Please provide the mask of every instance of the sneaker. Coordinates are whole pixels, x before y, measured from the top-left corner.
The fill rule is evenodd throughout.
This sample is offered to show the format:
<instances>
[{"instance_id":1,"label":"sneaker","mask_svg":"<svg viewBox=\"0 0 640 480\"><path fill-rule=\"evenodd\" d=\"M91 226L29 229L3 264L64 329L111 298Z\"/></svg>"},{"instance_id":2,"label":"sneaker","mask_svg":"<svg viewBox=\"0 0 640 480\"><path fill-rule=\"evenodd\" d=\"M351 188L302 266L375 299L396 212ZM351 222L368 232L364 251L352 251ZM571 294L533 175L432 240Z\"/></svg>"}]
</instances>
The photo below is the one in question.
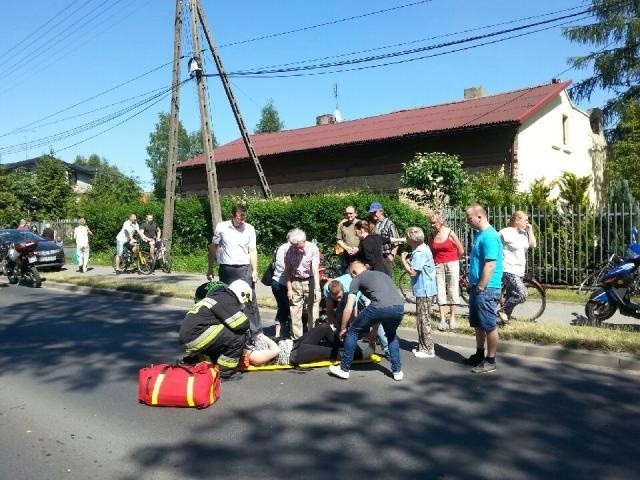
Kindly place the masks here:
<instances>
[{"instance_id":1,"label":"sneaker","mask_svg":"<svg viewBox=\"0 0 640 480\"><path fill-rule=\"evenodd\" d=\"M419 350L417 349L413 349L412 351L415 357L420 358L434 358L435 356L435 352L431 352L431 353L424 351Z\"/></svg>"},{"instance_id":2,"label":"sneaker","mask_svg":"<svg viewBox=\"0 0 640 480\"><path fill-rule=\"evenodd\" d=\"M464 360L464 363L471 366L475 367L479 365L484 362L484 355L483 355L476 353Z\"/></svg>"},{"instance_id":3,"label":"sneaker","mask_svg":"<svg viewBox=\"0 0 640 480\"><path fill-rule=\"evenodd\" d=\"M116 275L119 275L123 273L123 270L121 269L117 269L115 272Z\"/></svg>"},{"instance_id":4,"label":"sneaker","mask_svg":"<svg viewBox=\"0 0 640 480\"><path fill-rule=\"evenodd\" d=\"M393 378L395 381L399 381L403 380L404 375L402 371L398 371L400 372L394 372L393 374Z\"/></svg>"},{"instance_id":5,"label":"sneaker","mask_svg":"<svg viewBox=\"0 0 640 480\"><path fill-rule=\"evenodd\" d=\"M450 330L456 330L458 328L457 324L455 320L451 320L453 321L450 321L449 326Z\"/></svg>"},{"instance_id":6,"label":"sneaker","mask_svg":"<svg viewBox=\"0 0 640 480\"><path fill-rule=\"evenodd\" d=\"M241 372L236 371L231 374L232 375L226 376L221 376L220 378L221 382L226 382L242 380L243 377Z\"/></svg>"},{"instance_id":7,"label":"sneaker","mask_svg":"<svg viewBox=\"0 0 640 480\"><path fill-rule=\"evenodd\" d=\"M330 365L329 368L330 374L342 379L349 379L350 373L351 372L346 372L339 366L341 365Z\"/></svg>"},{"instance_id":8,"label":"sneaker","mask_svg":"<svg viewBox=\"0 0 640 480\"><path fill-rule=\"evenodd\" d=\"M440 331L444 331L447 329L447 325L445 321L443 320L442 320L438 323L437 328Z\"/></svg>"},{"instance_id":9,"label":"sneaker","mask_svg":"<svg viewBox=\"0 0 640 480\"><path fill-rule=\"evenodd\" d=\"M482 361L481 363L474 367L471 371L473 373L488 373L496 371L497 368L495 363L489 363L485 361Z\"/></svg>"}]
</instances>

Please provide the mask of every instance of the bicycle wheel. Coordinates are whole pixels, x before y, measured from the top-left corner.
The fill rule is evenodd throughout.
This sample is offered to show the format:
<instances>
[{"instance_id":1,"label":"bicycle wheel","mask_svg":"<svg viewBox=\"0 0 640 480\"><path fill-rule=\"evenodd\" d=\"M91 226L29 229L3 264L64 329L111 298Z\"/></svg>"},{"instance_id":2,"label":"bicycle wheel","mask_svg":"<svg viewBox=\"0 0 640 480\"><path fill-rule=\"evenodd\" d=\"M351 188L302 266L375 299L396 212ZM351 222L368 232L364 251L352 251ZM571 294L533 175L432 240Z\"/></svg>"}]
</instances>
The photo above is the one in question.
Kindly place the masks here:
<instances>
[{"instance_id":1,"label":"bicycle wheel","mask_svg":"<svg viewBox=\"0 0 640 480\"><path fill-rule=\"evenodd\" d=\"M511 317L513 320L528 321L534 321L542 315L546 307L546 293L543 287L536 280L530 279L523 279L526 288L528 293L527 299L524 303L517 305L512 313Z\"/></svg>"},{"instance_id":2,"label":"bicycle wheel","mask_svg":"<svg viewBox=\"0 0 640 480\"><path fill-rule=\"evenodd\" d=\"M407 302L414 304L416 303L416 299L413 295L413 291L411 283L411 278L409 274L405 271L400 276L397 281L397 285L401 293Z\"/></svg>"},{"instance_id":3,"label":"bicycle wheel","mask_svg":"<svg viewBox=\"0 0 640 480\"><path fill-rule=\"evenodd\" d=\"M459 285L459 296L462 301L460 304L463 305L468 305L469 301L469 285L466 276L460 276Z\"/></svg>"},{"instance_id":4,"label":"bicycle wheel","mask_svg":"<svg viewBox=\"0 0 640 480\"><path fill-rule=\"evenodd\" d=\"M162 261L161 267L162 271L166 273L171 273L171 259L169 254L165 252L162 257L161 263Z\"/></svg>"},{"instance_id":5,"label":"bicycle wheel","mask_svg":"<svg viewBox=\"0 0 640 480\"><path fill-rule=\"evenodd\" d=\"M138 270L141 274L148 275L152 273L154 267L154 263L155 263L153 259L148 252L140 251L137 255L137 264Z\"/></svg>"}]
</instances>

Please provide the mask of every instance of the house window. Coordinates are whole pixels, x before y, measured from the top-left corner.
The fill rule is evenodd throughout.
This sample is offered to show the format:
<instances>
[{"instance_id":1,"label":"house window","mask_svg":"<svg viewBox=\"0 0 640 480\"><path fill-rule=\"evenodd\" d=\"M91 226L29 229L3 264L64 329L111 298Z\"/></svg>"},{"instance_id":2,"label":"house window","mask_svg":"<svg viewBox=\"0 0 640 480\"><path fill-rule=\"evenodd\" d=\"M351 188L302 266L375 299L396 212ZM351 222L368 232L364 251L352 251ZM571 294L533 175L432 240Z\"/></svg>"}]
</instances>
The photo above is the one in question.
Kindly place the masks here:
<instances>
[{"instance_id":1,"label":"house window","mask_svg":"<svg viewBox=\"0 0 640 480\"><path fill-rule=\"evenodd\" d=\"M562 119L562 127L563 145L567 145L568 141L568 116L563 114Z\"/></svg>"}]
</instances>

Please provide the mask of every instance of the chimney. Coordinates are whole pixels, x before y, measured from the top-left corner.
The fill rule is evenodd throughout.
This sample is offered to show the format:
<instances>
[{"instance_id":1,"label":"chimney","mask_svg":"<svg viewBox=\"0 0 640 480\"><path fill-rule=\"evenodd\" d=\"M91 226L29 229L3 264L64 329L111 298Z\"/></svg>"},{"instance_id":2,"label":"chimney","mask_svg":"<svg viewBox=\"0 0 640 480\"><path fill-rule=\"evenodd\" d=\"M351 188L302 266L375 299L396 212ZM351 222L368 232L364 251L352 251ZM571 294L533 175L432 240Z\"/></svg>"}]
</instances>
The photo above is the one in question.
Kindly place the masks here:
<instances>
[{"instance_id":1,"label":"chimney","mask_svg":"<svg viewBox=\"0 0 640 480\"><path fill-rule=\"evenodd\" d=\"M552 79L551 83L553 84L557 84L561 83L561 79L557 77L556 78L552 78Z\"/></svg>"},{"instance_id":2,"label":"chimney","mask_svg":"<svg viewBox=\"0 0 640 480\"><path fill-rule=\"evenodd\" d=\"M316 125L318 126L322 125L326 125L335 123L335 117L331 114L323 114L316 117Z\"/></svg>"},{"instance_id":3,"label":"chimney","mask_svg":"<svg viewBox=\"0 0 640 480\"><path fill-rule=\"evenodd\" d=\"M484 95L484 89L481 85L480 87L473 87L464 89L464 99L467 100L482 98Z\"/></svg>"}]
</instances>

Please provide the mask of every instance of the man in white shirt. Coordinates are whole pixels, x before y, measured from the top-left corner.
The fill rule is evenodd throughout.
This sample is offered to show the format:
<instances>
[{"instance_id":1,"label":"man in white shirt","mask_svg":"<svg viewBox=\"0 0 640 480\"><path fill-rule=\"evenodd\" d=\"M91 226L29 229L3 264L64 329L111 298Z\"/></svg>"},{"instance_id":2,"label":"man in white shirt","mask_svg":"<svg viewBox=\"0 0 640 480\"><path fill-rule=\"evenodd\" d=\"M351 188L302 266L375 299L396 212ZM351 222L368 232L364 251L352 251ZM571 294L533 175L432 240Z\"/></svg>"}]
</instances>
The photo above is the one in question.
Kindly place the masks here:
<instances>
[{"instance_id":1,"label":"man in white shirt","mask_svg":"<svg viewBox=\"0 0 640 480\"><path fill-rule=\"evenodd\" d=\"M136 215L132 213L124 223L120 231L116 237L116 257L115 261L116 275L123 271L120 269L121 259L125 245L134 240L134 233L138 232L139 228L137 223L137 219Z\"/></svg>"},{"instance_id":2,"label":"man in white shirt","mask_svg":"<svg viewBox=\"0 0 640 480\"><path fill-rule=\"evenodd\" d=\"M218 274L220 281L228 285L236 279L242 279L252 287L252 298L245 310L250 322L250 329L253 334L259 333L263 330L255 293L255 284L258 280L256 238L256 233L254 227L246 222L247 211L245 206L241 204L235 204L232 208L232 216L231 220L220 222L215 228L209 251L207 279L211 280L213 276L213 267L215 262L219 265Z\"/></svg>"},{"instance_id":3,"label":"man in white shirt","mask_svg":"<svg viewBox=\"0 0 640 480\"><path fill-rule=\"evenodd\" d=\"M86 274L89 254L89 235L93 235L93 233L87 226L84 218L80 218L78 221L78 226L74 230L73 236L76 242L76 248L79 261L79 266L78 271Z\"/></svg>"}]
</instances>

